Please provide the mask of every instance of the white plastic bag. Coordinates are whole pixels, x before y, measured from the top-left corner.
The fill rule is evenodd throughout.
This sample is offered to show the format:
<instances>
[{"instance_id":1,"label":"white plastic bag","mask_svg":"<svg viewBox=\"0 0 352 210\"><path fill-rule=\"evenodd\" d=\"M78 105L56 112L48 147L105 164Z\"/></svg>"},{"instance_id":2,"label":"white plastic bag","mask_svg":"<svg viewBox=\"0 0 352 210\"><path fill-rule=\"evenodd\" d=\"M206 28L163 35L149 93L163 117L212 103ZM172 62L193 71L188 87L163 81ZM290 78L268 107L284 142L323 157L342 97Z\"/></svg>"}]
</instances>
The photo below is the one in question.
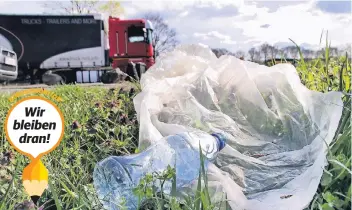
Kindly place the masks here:
<instances>
[{"instance_id":1,"label":"white plastic bag","mask_svg":"<svg viewBox=\"0 0 352 210\"><path fill-rule=\"evenodd\" d=\"M140 124L139 147L141 151L154 142L170 134L197 129L209 132L226 132L231 138L227 145L221 152L215 164L211 166L208 173L210 184L216 190L220 189L227 194L228 202L232 209L261 210L302 209L308 206L316 191L326 163L326 145L331 142L338 125L342 112L342 94L336 92L322 93L309 90L301 83L295 68L289 64L279 64L272 67L268 67L229 56L216 57L208 47L199 45L182 45L171 52L160 57L155 65L148 70L141 78L142 92L133 99Z\"/></svg>"}]
</instances>

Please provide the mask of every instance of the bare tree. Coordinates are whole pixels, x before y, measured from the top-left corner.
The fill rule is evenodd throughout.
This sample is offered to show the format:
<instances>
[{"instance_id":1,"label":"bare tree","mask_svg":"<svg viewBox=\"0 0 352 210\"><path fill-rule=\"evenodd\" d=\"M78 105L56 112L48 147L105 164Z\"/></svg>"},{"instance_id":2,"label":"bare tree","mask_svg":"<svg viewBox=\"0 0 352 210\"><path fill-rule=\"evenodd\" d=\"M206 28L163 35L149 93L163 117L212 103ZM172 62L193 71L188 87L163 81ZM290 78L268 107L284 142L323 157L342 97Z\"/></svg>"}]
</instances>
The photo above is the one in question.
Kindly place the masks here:
<instances>
[{"instance_id":1,"label":"bare tree","mask_svg":"<svg viewBox=\"0 0 352 210\"><path fill-rule=\"evenodd\" d=\"M313 58L313 56L315 52L313 50L307 49L301 49L302 55L303 53L304 58L308 58L309 59Z\"/></svg>"},{"instance_id":2,"label":"bare tree","mask_svg":"<svg viewBox=\"0 0 352 210\"><path fill-rule=\"evenodd\" d=\"M102 1L105 3L101 3L99 9L99 11L103 12L110 16L118 16L124 13L124 10L120 2L112 0L108 0L110 1Z\"/></svg>"},{"instance_id":3,"label":"bare tree","mask_svg":"<svg viewBox=\"0 0 352 210\"><path fill-rule=\"evenodd\" d=\"M302 52L304 58L308 58L309 56L309 50L307 49L301 48L301 52Z\"/></svg>"},{"instance_id":4,"label":"bare tree","mask_svg":"<svg viewBox=\"0 0 352 210\"><path fill-rule=\"evenodd\" d=\"M124 13L123 7L121 5L118 1L108 0L109 1L89 0L72 0L68 1L52 1L44 2L43 5L46 9L51 10L56 13L67 14L86 14L99 13L103 13L109 16L118 16ZM108 30L108 23L106 18L104 22L106 33Z\"/></svg>"},{"instance_id":5,"label":"bare tree","mask_svg":"<svg viewBox=\"0 0 352 210\"><path fill-rule=\"evenodd\" d=\"M231 52L226 49L222 48L213 48L212 51L218 58L222 56L223 55L230 55L234 56L234 53Z\"/></svg>"},{"instance_id":6,"label":"bare tree","mask_svg":"<svg viewBox=\"0 0 352 210\"><path fill-rule=\"evenodd\" d=\"M335 57L338 56L338 48L336 47L330 47L329 52L331 57Z\"/></svg>"},{"instance_id":7,"label":"bare tree","mask_svg":"<svg viewBox=\"0 0 352 210\"><path fill-rule=\"evenodd\" d=\"M120 3L121 2L110 0L108 1L103 3L99 5L98 10L99 11L104 13L109 16L116 17L124 13L124 10ZM105 28L104 26L106 32L109 30L109 26L108 21L106 18L104 21Z\"/></svg>"},{"instance_id":8,"label":"bare tree","mask_svg":"<svg viewBox=\"0 0 352 210\"><path fill-rule=\"evenodd\" d=\"M269 44L268 49L271 56L271 59L275 59L277 54L278 54L278 49L274 46L270 46Z\"/></svg>"},{"instance_id":9,"label":"bare tree","mask_svg":"<svg viewBox=\"0 0 352 210\"><path fill-rule=\"evenodd\" d=\"M309 58L312 58L310 59L314 58L314 55L315 51L313 50L309 50Z\"/></svg>"},{"instance_id":10,"label":"bare tree","mask_svg":"<svg viewBox=\"0 0 352 210\"><path fill-rule=\"evenodd\" d=\"M324 48L321 49L316 51L315 53L315 57L317 58L321 58L325 57L325 52Z\"/></svg>"},{"instance_id":11,"label":"bare tree","mask_svg":"<svg viewBox=\"0 0 352 210\"><path fill-rule=\"evenodd\" d=\"M244 51L238 50L235 54L236 57L239 58L243 58L243 60L245 56L245 52Z\"/></svg>"},{"instance_id":12,"label":"bare tree","mask_svg":"<svg viewBox=\"0 0 352 210\"><path fill-rule=\"evenodd\" d=\"M254 54L254 61L258 62L259 64L261 59L261 54L260 50L256 50Z\"/></svg>"},{"instance_id":13,"label":"bare tree","mask_svg":"<svg viewBox=\"0 0 352 210\"><path fill-rule=\"evenodd\" d=\"M283 48L278 50L278 55L279 53L280 58L285 58L286 60L288 53L286 52L288 51L284 49L286 48Z\"/></svg>"},{"instance_id":14,"label":"bare tree","mask_svg":"<svg viewBox=\"0 0 352 210\"><path fill-rule=\"evenodd\" d=\"M263 53L264 57L265 62L266 61L268 56L269 51L269 47L270 47L266 42L264 45L263 43L260 47L260 52Z\"/></svg>"},{"instance_id":15,"label":"bare tree","mask_svg":"<svg viewBox=\"0 0 352 210\"><path fill-rule=\"evenodd\" d=\"M178 41L176 37L177 35L176 31L168 26L165 22L161 15L158 13L148 13L144 15L144 18L152 22L154 28L153 35L153 43L155 51L155 57L159 56L161 53L169 51L173 49L178 43Z\"/></svg>"},{"instance_id":16,"label":"bare tree","mask_svg":"<svg viewBox=\"0 0 352 210\"><path fill-rule=\"evenodd\" d=\"M296 59L297 58L298 50L296 46L289 46L287 47L286 47L288 52L289 52L291 58Z\"/></svg>"},{"instance_id":17,"label":"bare tree","mask_svg":"<svg viewBox=\"0 0 352 210\"><path fill-rule=\"evenodd\" d=\"M96 0L90 0L92 1L86 0L72 0L68 1L52 1L44 2L43 5L45 8L53 10L53 11L58 13L73 14L88 14L96 11L96 7L97 7L99 2Z\"/></svg>"},{"instance_id":18,"label":"bare tree","mask_svg":"<svg viewBox=\"0 0 352 210\"><path fill-rule=\"evenodd\" d=\"M352 51L351 47L352 49L352 44L350 43L348 44L346 44L340 48L338 52L339 56L344 56L346 55L346 51L347 53L349 58L351 58Z\"/></svg>"},{"instance_id":19,"label":"bare tree","mask_svg":"<svg viewBox=\"0 0 352 210\"><path fill-rule=\"evenodd\" d=\"M338 52L338 57L346 55L345 54L345 53L344 49L338 49L338 50L337 54Z\"/></svg>"},{"instance_id":20,"label":"bare tree","mask_svg":"<svg viewBox=\"0 0 352 210\"><path fill-rule=\"evenodd\" d=\"M289 51L289 47L283 47L285 48L281 48L281 50L284 56L284 58L288 58Z\"/></svg>"},{"instance_id":21,"label":"bare tree","mask_svg":"<svg viewBox=\"0 0 352 210\"><path fill-rule=\"evenodd\" d=\"M253 63L255 56L256 50L253 46L248 52L248 53L250 57L250 59Z\"/></svg>"},{"instance_id":22,"label":"bare tree","mask_svg":"<svg viewBox=\"0 0 352 210\"><path fill-rule=\"evenodd\" d=\"M73 14L84 14L99 13L99 12L103 13L107 13L108 15L115 16L121 15L124 11L122 6L121 6L120 2L111 0L106 1L92 0L72 0L68 1L52 1L44 2L43 5L45 8L53 10L53 11L58 13Z\"/></svg>"}]
</instances>

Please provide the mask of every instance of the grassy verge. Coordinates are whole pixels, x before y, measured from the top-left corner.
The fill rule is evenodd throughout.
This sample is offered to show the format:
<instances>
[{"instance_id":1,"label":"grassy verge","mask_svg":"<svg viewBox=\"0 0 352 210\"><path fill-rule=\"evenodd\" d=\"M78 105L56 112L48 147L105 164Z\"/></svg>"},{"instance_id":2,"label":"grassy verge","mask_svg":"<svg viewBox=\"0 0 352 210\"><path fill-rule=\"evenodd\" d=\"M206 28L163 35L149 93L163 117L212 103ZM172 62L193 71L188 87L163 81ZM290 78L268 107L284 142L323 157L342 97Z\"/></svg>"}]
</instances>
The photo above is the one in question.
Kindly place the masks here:
<instances>
[{"instance_id":1,"label":"grassy verge","mask_svg":"<svg viewBox=\"0 0 352 210\"><path fill-rule=\"evenodd\" d=\"M95 163L110 155L124 155L136 152L138 140L138 125L132 101L134 95L133 91L126 92L118 89L110 90L99 88L83 88L69 85L56 88L52 91L64 99L59 105L65 116L65 137L58 148L44 157L43 162L50 172L50 183L49 188L39 200L40 209L102 209L92 185L92 174ZM309 209L337 210L351 208L351 108L350 89L351 65L346 56L338 58L330 58L328 47L321 58L306 63L303 57L297 67L302 83L312 90L324 92L335 90L343 91L346 95L344 99L345 104L343 114L339 127L328 154L329 165L325 169L319 188ZM0 146L0 209L34 209L33 203L27 202L29 198L23 190L21 179L22 170L28 163L28 159L14 151L7 141L1 129L0 134L1 139ZM201 189L201 182L199 182L199 191L194 199L181 204L171 197L167 199L155 193L150 185L155 179L170 180L174 179L174 171L170 168L166 173L146 177L135 191L141 198L145 197L151 199L151 203L143 204L147 206L157 207L165 206L169 209L211 209L215 206L210 201L206 187ZM8 100L8 95L0 95L0 119L4 118L11 104ZM3 120L1 120L0 127L3 128ZM202 172L199 177L205 178Z\"/></svg>"},{"instance_id":2,"label":"grassy verge","mask_svg":"<svg viewBox=\"0 0 352 210\"><path fill-rule=\"evenodd\" d=\"M330 45L327 34L326 36L325 51L319 58L306 63L299 49L300 61L297 67L302 83L306 85L309 89L321 92L336 91L340 91L344 93L343 99L344 103L343 111L335 137L330 145L327 157L328 161L328 165L325 169L319 188L312 202L308 209L336 210L351 209L351 142L352 144L351 132L351 63L348 57L348 52L343 56L333 58L330 55Z\"/></svg>"},{"instance_id":3,"label":"grassy verge","mask_svg":"<svg viewBox=\"0 0 352 210\"><path fill-rule=\"evenodd\" d=\"M134 153L137 146L138 138L138 125L132 101L134 95L133 91L127 92L118 89L114 90L109 90L101 88L82 88L74 86L63 86L55 89L53 92L62 97L64 101L58 104L65 117L65 136L58 148L44 157L43 162L50 172L49 175L50 183L49 188L39 200L39 205L43 206L43 209L102 209L92 185L92 172L96 162L110 155L124 155ZM21 179L21 174L24 167L29 163L28 159L14 151L7 141L3 132L0 131L1 140L0 153L0 209L31 209L31 203L22 202L30 199L23 190ZM10 106L7 95L0 95L0 119L4 119L7 112ZM0 121L0 127L3 127L3 121ZM23 204L29 208L22 208Z\"/></svg>"}]
</instances>

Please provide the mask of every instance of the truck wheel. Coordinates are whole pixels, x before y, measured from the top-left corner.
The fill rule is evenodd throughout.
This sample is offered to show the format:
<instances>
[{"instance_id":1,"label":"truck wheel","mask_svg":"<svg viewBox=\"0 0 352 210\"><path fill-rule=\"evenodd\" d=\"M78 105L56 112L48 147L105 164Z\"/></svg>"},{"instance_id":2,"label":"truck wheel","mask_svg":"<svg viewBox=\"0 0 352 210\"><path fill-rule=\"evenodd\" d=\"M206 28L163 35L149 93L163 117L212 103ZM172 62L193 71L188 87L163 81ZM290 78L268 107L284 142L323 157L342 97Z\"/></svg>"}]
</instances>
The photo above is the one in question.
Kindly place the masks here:
<instances>
[{"instance_id":1,"label":"truck wheel","mask_svg":"<svg viewBox=\"0 0 352 210\"><path fill-rule=\"evenodd\" d=\"M110 84L115 83L119 80L119 76L118 72L115 71L117 70L111 70L109 71L108 71L102 74L101 78L101 82L105 84Z\"/></svg>"},{"instance_id":2,"label":"truck wheel","mask_svg":"<svg viewBox=\"0 0 352 210\"><path fill-rule=\"evenodd\" d=\"M0 84L4 86L8 85L9 83L10 82L6 80L4 81L0 81Z\"/></svg>"},{"instance_id":3,"label":"truck wheel","mask_svg":"<svg viewBox=\"0 0 352 210\"><path fill-rule=\"evenodd\" d=\"M43 83L50 86L50 85L54 85L65 84L64 79L59 75L54 73L50 73L48 74L43 74L42 79Z\"/></svg>"}]
</instances>

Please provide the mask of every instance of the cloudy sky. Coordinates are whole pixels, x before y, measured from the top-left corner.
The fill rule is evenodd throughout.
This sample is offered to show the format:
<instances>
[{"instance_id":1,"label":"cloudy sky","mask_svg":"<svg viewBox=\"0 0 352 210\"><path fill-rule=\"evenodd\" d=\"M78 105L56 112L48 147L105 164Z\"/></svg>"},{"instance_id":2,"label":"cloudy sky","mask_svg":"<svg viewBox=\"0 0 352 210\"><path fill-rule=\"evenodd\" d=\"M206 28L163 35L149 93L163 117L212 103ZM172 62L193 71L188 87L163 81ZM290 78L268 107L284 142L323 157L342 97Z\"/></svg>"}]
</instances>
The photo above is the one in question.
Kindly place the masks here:
<instances>
[{"instance_id":1,"label":"cloudy sky","mask_svg":"<svg viewBox=\"0 0 352 210\"><path fill-rule=\"evenodd\" d=\"M135 1L121 1L125 11L123 18L137 18L148 12L159 12L165 19L168 24L177 31L179 39L181 43L200 43L208 45L212 47L225 48L231 51L243 50L247 51L250 47L259 45L264 42L280 46L284 46L290 43L289 37L302 46L311 47L318 47L322 30L328 30L332 45L337 46L345 45L352 42L352 18L351 1L346 0L338 1L333 0L327 1L310 0L300 1L287 0L283 1L219 0L207 0L197 1L185 0L181 1L173 0L164 0L166 1L157 0L151 1L143 0ZM19 0L12 1L0 0L0 13L22 13L39 14L45 11L42 2L18 1Z\"/></svg>"}]
</instances>

